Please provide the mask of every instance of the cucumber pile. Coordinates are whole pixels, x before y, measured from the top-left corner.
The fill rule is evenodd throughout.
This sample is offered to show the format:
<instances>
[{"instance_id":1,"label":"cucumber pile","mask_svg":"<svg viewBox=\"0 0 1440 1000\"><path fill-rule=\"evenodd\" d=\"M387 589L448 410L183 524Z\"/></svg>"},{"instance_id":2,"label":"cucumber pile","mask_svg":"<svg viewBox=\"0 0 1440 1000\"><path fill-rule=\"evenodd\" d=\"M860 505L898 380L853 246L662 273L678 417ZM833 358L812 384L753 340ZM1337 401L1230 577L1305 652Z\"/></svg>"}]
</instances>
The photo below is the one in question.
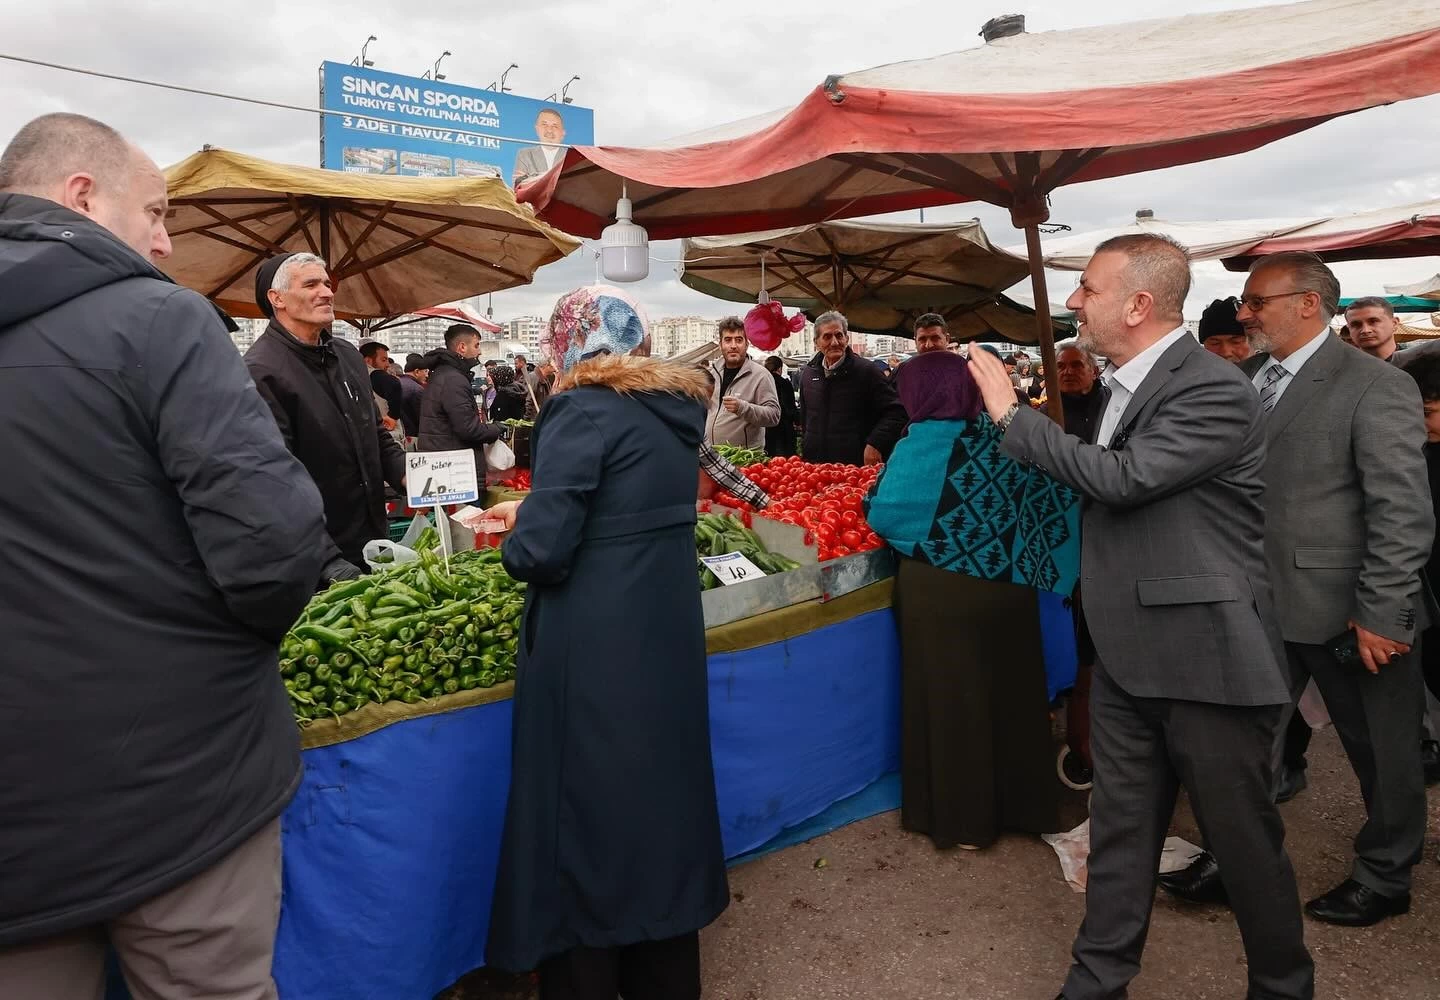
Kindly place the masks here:
<instances>
[{"instance_id":1,"label":"cucumber pile","mask_svg":"<svg viewBox=\"0 0 1440 1000\"><path fill-rule=\"evenodd\" d=\"M698 516L695 532L697 556L717 556L737 551L767 574L781 573L798 568L800 564L786 557L769 551L757 535L736 518L723 514L703 513ZM711 590L723 585L703 563L698 567L702 590Z\"/></svg>"},{"instance_id":2,"label":"cucumber pile","mask_svg":"<svg viewBox=\"0 0 1440 1000\"><path fill-rule=\"evenodd\" d=\"M440 557L429 547L419 547L420 559L333 586L316 595L282 643L280 669L298 722L303 726L316 719L339 717L370 703L399 702L414 704L459 691L490 687L513 678L525 587L503 571L499 549L464 551L451 556L448 575Z\"/></svg>"}]
</instances>

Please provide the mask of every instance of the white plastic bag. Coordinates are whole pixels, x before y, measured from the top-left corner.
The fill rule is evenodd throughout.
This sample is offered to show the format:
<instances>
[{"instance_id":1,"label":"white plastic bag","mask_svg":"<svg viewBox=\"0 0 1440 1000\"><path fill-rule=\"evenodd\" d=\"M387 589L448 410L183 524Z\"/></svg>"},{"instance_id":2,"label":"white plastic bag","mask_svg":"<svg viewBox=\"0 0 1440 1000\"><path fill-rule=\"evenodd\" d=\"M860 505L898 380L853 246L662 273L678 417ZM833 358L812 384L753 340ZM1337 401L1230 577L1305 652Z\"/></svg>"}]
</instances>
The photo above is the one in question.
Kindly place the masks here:
<instances>
[{"instance_id":1,"label":"white plastic bag","mask_svg":"<svg viewBox=\"0 0 1440 1000\"><path fill-rule=\"evenodd\" d=\"M405 534L398 544L387 539L377 539L367 542L362 551L362 556L372 571L396 565L419 559L418 553L412 547L426 529L433 525L425 514L417 513L412 520Z\"/></svg>"},{"instance_id":2,"label":"white plastic bag","mask_svg":"<svg viewBox=\"0 0 1440 1000\"><path fill-rule=\"evenodd\" d=\"M504 441L498 440L483 447L487 466L493 471L505 471L514 467L516 459L513 451Z\"/></svg>"},{"instance_id":3,"label":"white plastic bag","mask_svg":"<svg viewBox=\"0 0 1440 1000\"><path fill-rule=\"evenodd\" d=\"M387 539L374 539L366 543L362 551L362 556L372 571L376 571L416 560L420 557L415 550Z\"/></svg>"}]
</instances>

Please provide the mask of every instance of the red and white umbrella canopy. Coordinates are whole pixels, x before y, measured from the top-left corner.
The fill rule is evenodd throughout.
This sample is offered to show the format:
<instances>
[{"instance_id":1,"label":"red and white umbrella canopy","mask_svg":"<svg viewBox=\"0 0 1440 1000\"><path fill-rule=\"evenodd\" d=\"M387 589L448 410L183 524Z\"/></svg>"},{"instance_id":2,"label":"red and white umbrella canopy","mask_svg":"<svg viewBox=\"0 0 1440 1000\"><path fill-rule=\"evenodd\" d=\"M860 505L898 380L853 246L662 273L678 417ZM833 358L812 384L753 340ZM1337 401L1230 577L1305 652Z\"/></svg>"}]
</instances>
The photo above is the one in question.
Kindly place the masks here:
<instances>
[{"instance_id":1,"label":"red and white umbrella canopy","mask_svg":"<svg viewBox=\"0 0 1440 1000\"><path fill-rule=\"evenodd\" d=\"M1227 258L1224 263L1230 270L1245 270L1256 257L1282 251L1310 251L1329 261L1388 259L1440 255L1440 199L1426 202L1322 219L1286 234L1274 236L1251 247L1242 254Z\"/></svg>"},{"instance_id":2,"label":"red and white umbrella canopy","mask_svg":"<svg viewBox=\"0 0 1440 1000\"><path fill-rule=\"evenodd\" d=\"M974 200L1010 206L1018 225L1044 218L1044 195L1061 184L1128 174L1247 151L1346 113L1440 91L1440 4L1433 0L1312 0L1308 2L1055 32L1012 34L960 52L832 77L792 108L649 148L576 147L550 172L519 191L546 220L572 233L594 237L607 225L626 179L636 221L655 238L729 234Z\"/></svg>"},{"instance_id":3,"label":"red and white umbrella canopy","mask_svg":"<svg viewBox=\"0 0 1440 1000\"><path fill-rule=\"evenodd\" d=\"M458 304L453 304L417 310L412 315L424 317L447 319L457 323L466 323L485 333L497 334L503 331L502 327L481 317L470 310Z\"/></svg>"}]
</instances>

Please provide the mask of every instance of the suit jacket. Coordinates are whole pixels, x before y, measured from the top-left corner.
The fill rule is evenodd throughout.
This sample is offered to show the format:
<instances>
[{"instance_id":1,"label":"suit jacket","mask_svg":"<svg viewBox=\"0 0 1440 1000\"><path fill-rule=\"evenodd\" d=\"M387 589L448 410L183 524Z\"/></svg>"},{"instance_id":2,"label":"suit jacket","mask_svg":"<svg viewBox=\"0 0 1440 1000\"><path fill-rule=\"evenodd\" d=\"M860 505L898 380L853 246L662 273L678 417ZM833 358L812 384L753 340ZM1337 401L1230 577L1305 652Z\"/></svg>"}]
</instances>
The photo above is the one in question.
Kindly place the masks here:
<instances>
[{"instance_id":1,"label":"suit jacket","mask_svg":"<svg viewBox=\"0 0 1440 1000\"><path fill-rule=\"evenodd\" d=\"M1289 384L1267 420L1268 457L1264 472L1267 489L1266 555L1275 584L1280 627L1286 641L1319 644L1345 630L1349 620L1388 638L1410 643L1415 636L1420 571L1428 559L1435 527L1423 446L1426 440L1421 399L1415 382L1401 370L1329 337ZM1271 362L1267 353L1248 359L1241 368L1251 376Z\"/></svg>"},{"instance_id":2,"label":"suit jacket","mask_svg":"<svg viewBox=\"0 0 1440 1000\"><path fill-rule=\"evenodd\" d=\"M1257 393L1236 367L1205 351L1193 338L1183 337L1165 351L1128 403L1109 449L1079 441L1038 411L1021 408L1004 438L1006 450L1078 489L1089 500L1083 519L1081 573L1085 617L1105 672L1130 695L1242 706L1281 704L1289 700L1280 636L1275 627L1264 552L1261 470L1265 459L1264 427Z\"/></svg>"},{"instance_id":3,"label":"suit jacket","mask_svg":"<svg viewBox=\"0 0 1440 1000\"><path fill-rule=\"evenodd\" d=\"M550 168L546 161L542 147L528 144L517 153L515 164L512 176L528 177L532 179L546 173ZM564 150L568 147L562 146L561 156L557 159L557 163L563 160Z\"/></svg>"}]
</instances>

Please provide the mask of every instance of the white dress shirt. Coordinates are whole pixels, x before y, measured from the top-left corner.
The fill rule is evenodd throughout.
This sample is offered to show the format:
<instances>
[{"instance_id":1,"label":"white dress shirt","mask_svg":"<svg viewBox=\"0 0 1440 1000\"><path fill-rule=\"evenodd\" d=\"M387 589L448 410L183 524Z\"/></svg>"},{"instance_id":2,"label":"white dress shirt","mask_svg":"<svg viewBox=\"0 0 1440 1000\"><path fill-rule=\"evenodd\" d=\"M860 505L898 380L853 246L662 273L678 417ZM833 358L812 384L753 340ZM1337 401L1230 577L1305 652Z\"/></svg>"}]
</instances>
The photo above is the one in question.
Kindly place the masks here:
<instances>
[{"instance_id":1,"label":"white dress shirt","mask_svg":"<svg viewBox=\"0 0 1440 1000\"><path fill-rule=\"evenodd\" d=\"M1274 386L1276 406L1290 384L1303 366L1320 348L1327 338L1334 335L1327 326L1318 335L1291 354L1284 361L1279 362L1285 370L1285 374ZM1269 370L1276 361L1273 357L1255 374L1252 381L1258 391L1262 389L1268 377Z\"/></svg>"},{"instance_id":2,"label":"white dress shirt","mask_svg":"<svg viewBox=\"0 0 1440 1000\"><path fill-rule=\"evenodd\" d=\"M1109 368L1101 377L1111 394L1109 403L1103 415L1095 443L1108 447L1129 402L1161 356L1183 336L1189 336L1188 331L1182 326L1163 337L1121 366Z\"/></svg>"},{"instance_id":3,"label":"white dress shirt","mask_svg":"<svg viewBox=\"0 0 1440 1000\"><path fill-rule=\"evenodd\" d=\"M558 158L566 147L555 145L540 145L540 149L545 159L547 170L553 168Z\"/></svg>"}]
</instances>

